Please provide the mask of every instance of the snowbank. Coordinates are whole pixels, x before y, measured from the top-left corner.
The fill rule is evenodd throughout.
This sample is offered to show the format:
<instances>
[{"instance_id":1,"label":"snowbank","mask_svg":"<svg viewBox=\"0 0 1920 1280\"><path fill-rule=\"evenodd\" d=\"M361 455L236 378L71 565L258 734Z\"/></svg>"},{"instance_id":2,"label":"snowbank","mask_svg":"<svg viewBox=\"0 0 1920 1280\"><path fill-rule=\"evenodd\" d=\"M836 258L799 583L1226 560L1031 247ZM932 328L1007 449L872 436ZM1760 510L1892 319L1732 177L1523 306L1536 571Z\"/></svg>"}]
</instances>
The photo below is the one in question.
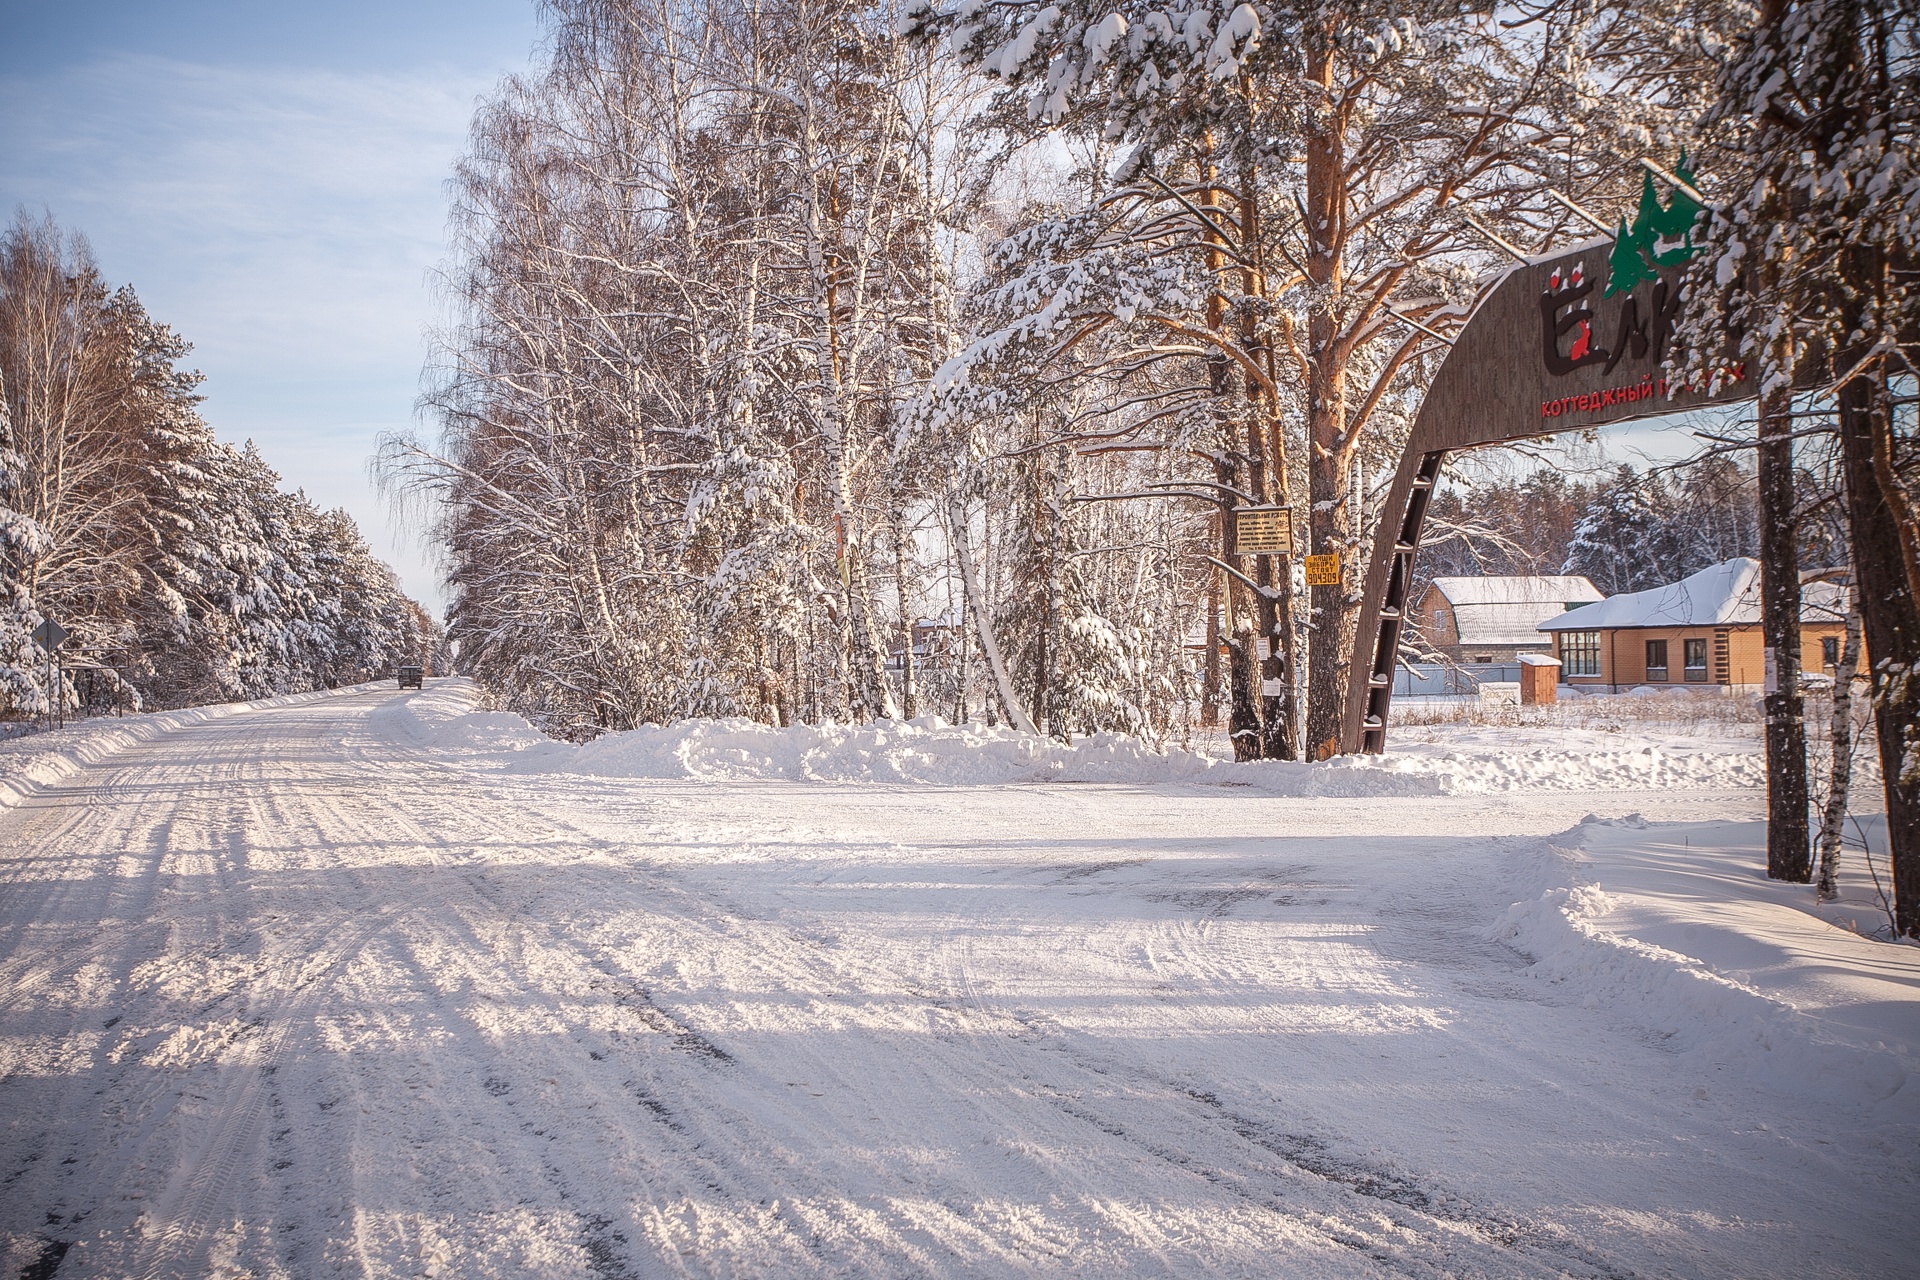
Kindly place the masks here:
<instances>
[{"instance_id":1,"label":"snowbank","mask_svg":"<svg viewBox=\"0 0 1920 1280\"><path fill-rule=\"evenodd\" d=\"M1702 830L1591 818L1548 849L1534 869L1538 892L1512 904L1488 934L1529 957L1529 974L1560 990L1564 999L1617 1016L1659 1046L1728 1077L1782 1091L1872 1107L1907 1089L1920 1055L1920 949L1876 943L1827 924L1788 895L1811 899L1811 889L1765 882L1758 849L1693 843ZM1726 937L1775 959L1768 972L1756 978L1718 945ZM1821 989L1835 970L1851 976L1848 990L1837 992ZM1717 910L1738 923L1724 931L1707 918Z\"/></svg>"},{"instance_id":2,"label":"snowbank","mask_svg":"<svg viewBox=\"0 0 1920 1280\"><path fill-rule=\"evenodd\" d=\"M128 748L186 726L258 709L378 688L377 683L238 703L218 704L180 710L83 721L56 732L34 734L0 743L0 812L13 807L41 789L53 785Z\"/></svg>"},{"instance_id":3,"label":"snowbank","mask_svg":"<svg viewBox=\"0 0 1920 1280\"><path fill-rule=\"evenodd\" d=\"M518 715L473 711L474 689L465 682L449 681L374 711L370 727L388 742L432 752L436 758L513 773L553 772L642 779L782 780L973 785L1032 782L1177 783L1249 787L1264 793L1309 796L1408 796L1485 794L1529 790L1608 790L1687 787L1746 788L1763 784L1763 767L1756 750L1658 745L1612 735L1571 735L1568 744L1548 748L1499 737L1467 745L1415 744L1378 757L1344 757L1318 764L1270 762L1237 765L1178 749L1159 751L1136 739L1101 733L1068 745L1003 729L950 725L936 717L854 726L829 724L778 729L744 719L695 720L610 734L579 747L551 740Z\"/></svg>"}]
</instances>

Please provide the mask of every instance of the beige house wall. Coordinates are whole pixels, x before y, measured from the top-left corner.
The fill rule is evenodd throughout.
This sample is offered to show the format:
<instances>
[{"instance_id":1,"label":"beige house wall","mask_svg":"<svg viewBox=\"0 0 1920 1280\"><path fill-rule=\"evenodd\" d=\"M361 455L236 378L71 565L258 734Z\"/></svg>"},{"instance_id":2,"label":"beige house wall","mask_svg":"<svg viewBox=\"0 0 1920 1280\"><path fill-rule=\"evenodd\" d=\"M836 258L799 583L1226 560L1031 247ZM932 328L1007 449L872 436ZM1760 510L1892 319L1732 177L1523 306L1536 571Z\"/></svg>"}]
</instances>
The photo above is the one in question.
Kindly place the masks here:
<instances>
[{"instance_id":1,"label":"beige house wall","mask_svg":"<svg viewBox=\"0 0 1920 1280\"><path fill-rule=\"evenodd\" d=\"M1596 676L1562 675L1565 684L1577 687L1679 687L1694 686L1763 687L1765 676L1763 635L1757 623L1728 627L1613 628L1601 630L1599 653L1601 673ZM1837 624L1809 623L1801 625L1802 670L1821 671L1822 639L1837 636L1844 643L1844 628ZM1707 653L1706 679L1688 681L1685 670L1685 643L1689 639L1705 641ZM1647 641L1666 641L1669 661L1665 681L1650 679L1646 659ZM1555 632L1555 656L1565 659L1560 642L1565 632Z\"/></svg>"}]
</instances>

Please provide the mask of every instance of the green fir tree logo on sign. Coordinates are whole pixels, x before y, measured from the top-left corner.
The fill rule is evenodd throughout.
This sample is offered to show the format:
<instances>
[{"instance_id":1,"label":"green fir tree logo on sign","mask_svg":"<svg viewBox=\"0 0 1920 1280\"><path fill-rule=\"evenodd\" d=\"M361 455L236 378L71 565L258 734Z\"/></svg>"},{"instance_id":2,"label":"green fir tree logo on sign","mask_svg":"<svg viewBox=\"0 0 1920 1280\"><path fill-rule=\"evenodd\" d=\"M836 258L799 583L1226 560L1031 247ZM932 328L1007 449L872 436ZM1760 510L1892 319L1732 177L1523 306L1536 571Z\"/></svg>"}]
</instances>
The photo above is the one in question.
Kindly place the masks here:
<instances>
[{"instance_id":1,"label":"green fir tree logo on sign","mask_svg":"<svg viewBox=\"0 0 1920 1280\"><path fill-rule=\"evenodd\" d=\"M1620 220L1613 249L1609 257L1610 276L1603 297L1627 293L1641 283L1657 279L1657 268L1687 262L1699 248L1692 240L1694 224L1703 206L1683 189L1676 186L1664 207L1657 197L1651 172L1644 175L1640 201L1631 225L1624 216ZM1692 185L1694 176L1683 152L1676 167L1676 174L1686 185Z\"/></svg>"}]
</instances>

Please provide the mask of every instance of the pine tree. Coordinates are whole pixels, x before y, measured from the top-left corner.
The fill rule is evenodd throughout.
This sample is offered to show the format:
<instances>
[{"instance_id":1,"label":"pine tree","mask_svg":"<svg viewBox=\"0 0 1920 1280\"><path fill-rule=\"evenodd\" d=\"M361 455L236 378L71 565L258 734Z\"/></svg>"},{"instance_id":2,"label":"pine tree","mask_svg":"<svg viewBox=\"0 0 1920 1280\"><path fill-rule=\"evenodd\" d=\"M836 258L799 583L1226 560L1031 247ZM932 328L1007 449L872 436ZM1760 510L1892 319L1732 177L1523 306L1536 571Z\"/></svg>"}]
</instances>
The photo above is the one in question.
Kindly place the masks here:
<instances>
[{"instance_id":1,"label":"pine tree","mask_svg":"<svg viewBox=\"0 0 1920 1280\"><path fill-rule=\"evenodd\" d=\"M1612 595L1640 590L1674 579L1670 574L1671 560L1663 555L1670 540L1659 510L1658 481L1636 472L1630 465L1621 463L1612 480L1597 492L1580 517L1560 573L1585 575L1603 594Z\"/></svg>"},{"instance_id":2,"label":"pine tree","mask_svg":"<svg viewBox=\"0 0 1920 1280\"><path fill-rule=\"evenodd\" d=\"M1718 104L1708 118L1719 205L1702 229L1710 251L1691 268L1695 309L1685 334L1689 376L1707 382L1723 364L1727 340L1760 371L1763 493L1772 509L1791 504L1792 382L1809 366L1833 389L1866 651L1872 656L1873 696L1886 791L1899 932L1920 937L1920 669L1920 505L1913 500L1911 444L1900 441L1888 381L1916 370L1914 339L1920 332L1920 297L1912 287L1914 233L1920 229L1920 14L1910 5L1874 7L1857 0L1767 0L1750 35L1733 47L1715 86ZM1798 591L1788 560L1799 539L1769 536L1768 635L1788 673L1774 706L1788 737L1797 718L1792 651ZM1804 847L1769 859L1806 878Z\"/></svg>"},{"instance_id":3,"label":"pine tree","mask_svg":"<svg viewBox=\"0 0 1920 1280\"><path fill-rule=\"evenodd\" d=\"M26 481L26 464L14 448L11 407L4 370L0 368L0 713L35 715L44 713L49 705L37 665L31 634L41 620L27 585L35 562L48 548L51 542L37 522L12 506L15 494Z\"/></svg>"}]
</instances>

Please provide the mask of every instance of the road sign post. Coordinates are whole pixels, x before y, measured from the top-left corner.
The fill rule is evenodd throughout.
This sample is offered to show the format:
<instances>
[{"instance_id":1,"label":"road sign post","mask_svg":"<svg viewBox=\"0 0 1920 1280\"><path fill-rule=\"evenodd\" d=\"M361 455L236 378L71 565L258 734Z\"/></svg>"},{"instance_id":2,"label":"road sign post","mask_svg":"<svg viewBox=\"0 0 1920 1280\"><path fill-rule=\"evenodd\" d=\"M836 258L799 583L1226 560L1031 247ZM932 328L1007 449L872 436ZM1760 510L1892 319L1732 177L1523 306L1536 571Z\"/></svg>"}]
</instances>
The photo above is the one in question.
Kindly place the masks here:
<instances>
[{"instance_id":1,"label":"road sign post","mask_svg":"<svg viewBox=\"0 0 1920 1280\"><path fill-rule=\"evenodd\" d=\"M70 637L70 633L55 620L47 617L32 632L32 639L51 655L57 649Z\"/></svg>"},{"instance_id":2,"label":"road sign post","mask_svg":"<svg viewBox=\"0 0 1920 1280\"><path fill-rule=\"evenodd\" d=\"M56 716L60 710L59 685L56 673L56 652L70 637L70 633L56 621L46 617L31 633L33 639L47 655L48 727L50 731L56 727Z\"/></svg>"}]
</instances>

